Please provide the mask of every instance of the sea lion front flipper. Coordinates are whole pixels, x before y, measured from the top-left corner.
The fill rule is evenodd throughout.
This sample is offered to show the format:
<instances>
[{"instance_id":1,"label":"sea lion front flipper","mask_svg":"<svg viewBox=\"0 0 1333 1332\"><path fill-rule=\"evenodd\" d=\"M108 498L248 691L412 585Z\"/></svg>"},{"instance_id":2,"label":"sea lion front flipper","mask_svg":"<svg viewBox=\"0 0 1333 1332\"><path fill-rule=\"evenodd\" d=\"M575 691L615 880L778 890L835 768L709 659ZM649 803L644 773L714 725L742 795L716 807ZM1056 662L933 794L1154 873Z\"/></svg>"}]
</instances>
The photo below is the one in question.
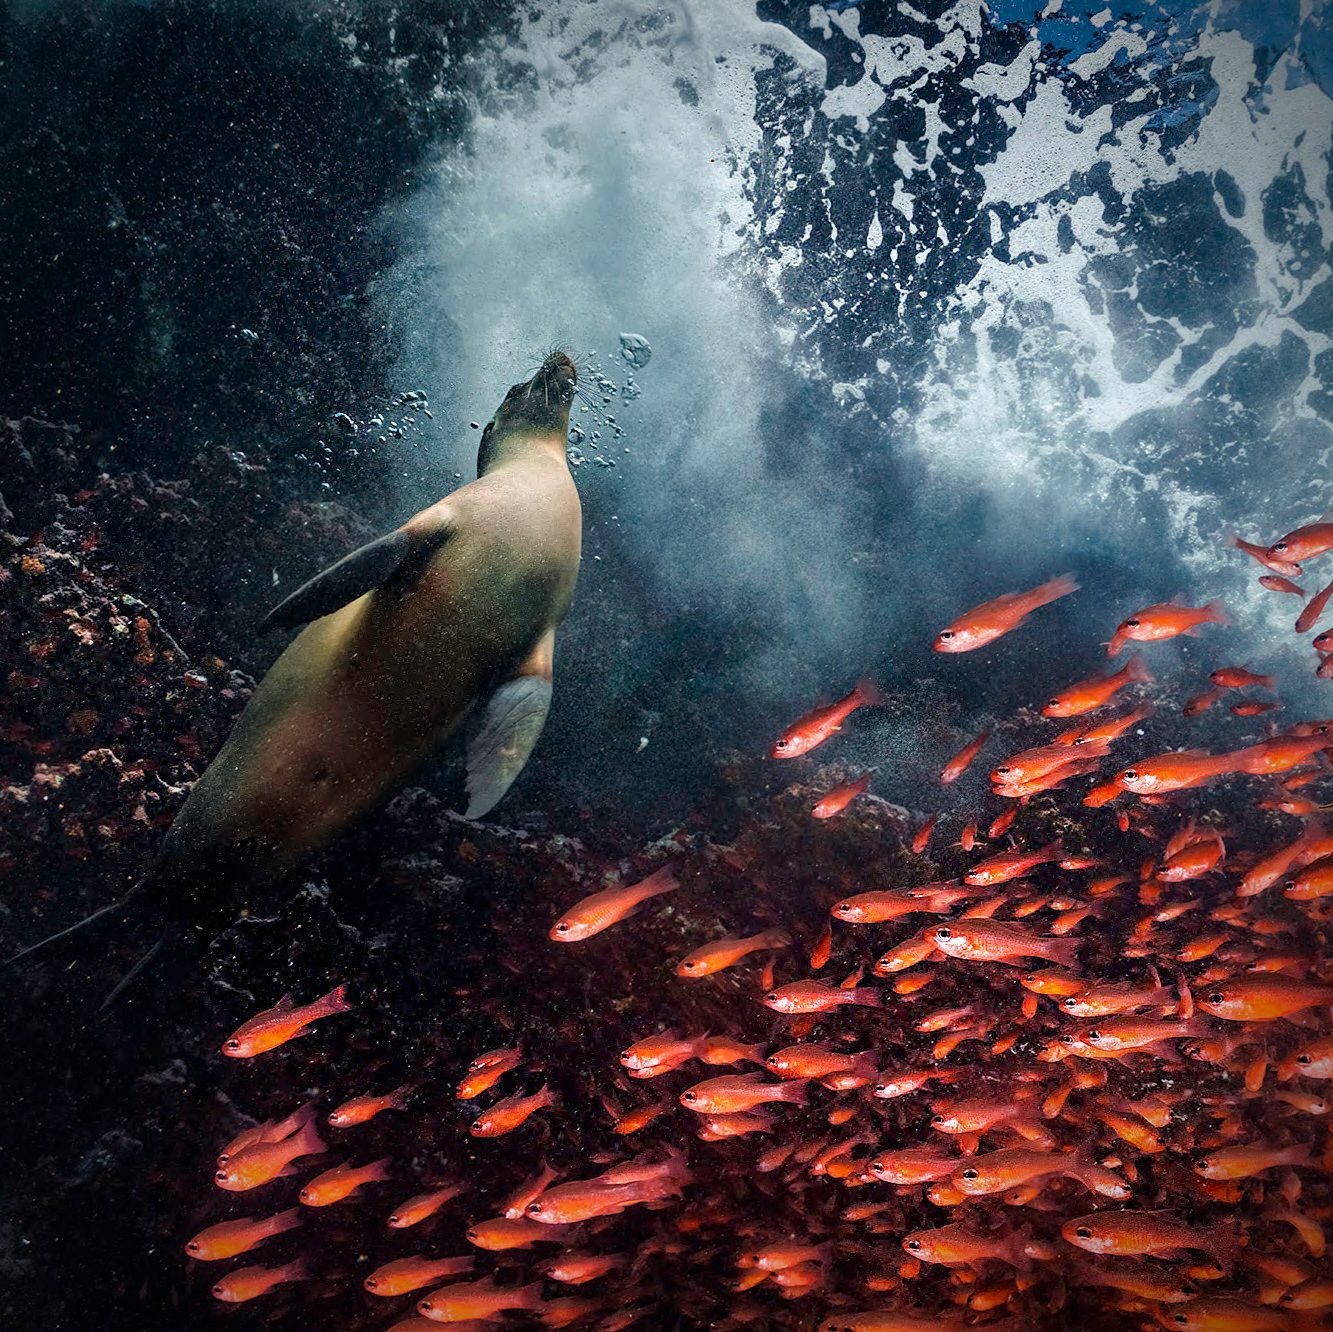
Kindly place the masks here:
<instances>
[{"instance_id":1,"label":"sea lion front flipper","mask_svg":"<svg viewBox=\"0 0 1333 1332\"><path fill-rule=\"evenodd\" d=\"M259 626L261 632L276 628L293 628L332 613L364 594L382 585L401 571L408 562L424 548L438 546L449 534L448 524L439 523L429 528L417 525L415 521L353 551L302 585L269 612Z\"/></svg>"},{"instance_id":2,"label":"sea lion front flipper","mask_svg":"<svg viewBox=\"0 0 1333 1332\"><path fill-rule=\"evenodd\" d=\"M466 818L481 819L499 802L522 770L535 747L548 713L552 694L551 673L551 634L547 635L524 669L535 673L523 674L504 682L486 702L479 726L468 743L466 789L469 797Z\"/></svg>"}]
</instances>

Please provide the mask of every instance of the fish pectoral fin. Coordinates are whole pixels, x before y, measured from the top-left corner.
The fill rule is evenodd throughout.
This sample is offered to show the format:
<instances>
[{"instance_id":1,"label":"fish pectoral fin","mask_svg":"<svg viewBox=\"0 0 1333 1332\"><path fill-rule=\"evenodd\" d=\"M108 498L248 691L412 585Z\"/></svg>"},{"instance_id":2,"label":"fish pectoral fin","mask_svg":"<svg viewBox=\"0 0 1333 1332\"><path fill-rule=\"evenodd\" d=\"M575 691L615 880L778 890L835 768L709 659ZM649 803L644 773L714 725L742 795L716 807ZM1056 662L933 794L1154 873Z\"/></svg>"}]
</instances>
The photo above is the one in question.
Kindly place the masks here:
<instances>
[{"instance_id":1,"label":"fish pectoral fin","mask_svg":"<svg viewBox=\"0 0 1333 1332\"><path fill-rule=\"evenodd\" d=\"M440 522L427 526L414 521L353 551L309 580L269 611L259 626L261 632L276 628L294 628L331 614L364 594L384 585L424 551L436 548L449 537L448 523Z\"/></svg>"},{"instance_id":2,"label":"fish pectoral fin","mask_svg":"<svg viewBox=\"0 0 1333 1332\"><path fill-rule=\"evenodd\" d=\"M552 687L549 675L523 675L503 683L487 702L478 727L468 744L466 788L468 797L466 817L472 819L484 817L502 798L526 764L542 731L550 706Z\"/></svg>"}]
</instances>

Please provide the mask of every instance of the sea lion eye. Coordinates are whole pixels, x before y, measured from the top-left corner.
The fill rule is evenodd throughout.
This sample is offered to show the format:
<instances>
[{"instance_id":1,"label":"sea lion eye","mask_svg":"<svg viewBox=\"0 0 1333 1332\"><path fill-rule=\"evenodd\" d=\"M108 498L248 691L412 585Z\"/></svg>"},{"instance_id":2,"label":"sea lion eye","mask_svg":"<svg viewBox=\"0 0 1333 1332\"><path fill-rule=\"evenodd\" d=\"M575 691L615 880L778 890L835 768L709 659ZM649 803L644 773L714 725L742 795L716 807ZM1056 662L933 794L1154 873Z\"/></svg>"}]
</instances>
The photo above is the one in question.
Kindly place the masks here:
<instances>
[{"instance_id":1,"label":"sea lion eye","mask_svg":"<svg viewBox=\"0 0 1333 1332\"><path fill-rule=\"evenodd\" d=\"M1216 991L1210 993L1208 996L1208 1002L1215 1005L1224 1002L1224 993Z\"/></svg>"},{"instance_id":2,"label":"sea lion eye","mask_svg":"<svg viewBox=\"0 0 1333 1332\"><path fill-rule=\"evenodd\" d=\"M1081 1226L1076 1229L1075 1233L1078 1238L1089 1239L1093 1236L1090 1228L1085 1226Z\"/></svg>"},{"instance_id":3,"label":"sea lion eye","mask_svg":"<svg viewBox=\"0 0 1333 1332\"><path fill-rule=\"evenodd\" d=\"M978 1176L978 1172L974 1169L970 1168L962 1171L962 1177L967 1180L975 1180Z\"/></svg>"}]
</instances>

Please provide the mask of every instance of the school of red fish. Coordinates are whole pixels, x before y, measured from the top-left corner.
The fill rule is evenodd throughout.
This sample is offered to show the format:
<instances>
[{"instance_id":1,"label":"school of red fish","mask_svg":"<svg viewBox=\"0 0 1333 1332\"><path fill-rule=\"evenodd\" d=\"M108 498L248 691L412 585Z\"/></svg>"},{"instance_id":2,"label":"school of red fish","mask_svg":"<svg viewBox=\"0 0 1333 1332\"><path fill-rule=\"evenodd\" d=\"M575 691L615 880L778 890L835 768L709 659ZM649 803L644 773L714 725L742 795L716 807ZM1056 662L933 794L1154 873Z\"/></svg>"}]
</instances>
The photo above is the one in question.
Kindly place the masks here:
<instances>
[{"instance_id":1,"label":"school of red fish","mask_svg":"<svg viewBox=\"0 0 1333 1332\"><path fill-rule=\"evenodd\" d=\"M365 1328L426 1332L433 1327L816 1328L824 1332L910 1332L954 1328L1163 1328L1202 1332L1333 1328L1333 1268L1325 1257L1333 1151L1326 1130L1333 1072L1333 962L1326 945L1333 877L1333 834L1314 790L1332 777L1333 720L1273 726L1275 680L1236 664L1216 665L1189 701L1150 705L1152 643L1186 634L1222 652L1228 619L1219 605L1146 606L1115 626L1107 652L1142 645L1118 670L1073 683L1057 678L942 764L940 783L951 786L991 747L992 806L933 852L934 814L916 828L910 853L815 867L820 892L785 905L743 838L692 857L683 841L650 848L645 866L524 927L549 960L529 976L515 964L505 983L541 992L555 966L573 977L593 1015L512 1021L511 1039L393 1085L347 1087L245 1128L216 1157L214 1220L183 1244L220 1302L272 1301L297 1288L359 1290ZM241 1070L348 1037L367 1015L342 985L306 1005L285 997L220 1043ZM1005 594L953 620L934 641L944 654L981 650L1078 586L1066 575L1028 592ZM1267 733L1228 750L1143 753L1146 722L1184 726L1220 701ZM1333 522L1314 522L1266 546L1233 542L1264 567L1263 587L1304 600L1301 565L1333 549ZM796 759L831 741L857 710L884 702L864 681L840 701L813 709L773 743L772 759ZM379 1126L417 1113L429 1134L450 1134L467 1172L443 1179L415 1154L377 1152ZM813 857L853 804L877 808L867 773L829 789L807 811L809 834L791 857ZM633 1002L634 973L653 955L681 996L654 1022ZM318 1231L352 1210L370 1237L349 1249L354 1271L329 1272ZM596 1091L541 1045L548 1030L578 1041ZM731 888L704 899L723 919L711 934L679 906L725 875ZM1313 638L1319 677L1333 677L1333 627ZM1333 582L1301 611L1297 632L1316 630ZM1190 791L1229 781L1226 818ZM1027 747L1000 753L999 740L1021 732Z\"/></svg>"}]
</instances>

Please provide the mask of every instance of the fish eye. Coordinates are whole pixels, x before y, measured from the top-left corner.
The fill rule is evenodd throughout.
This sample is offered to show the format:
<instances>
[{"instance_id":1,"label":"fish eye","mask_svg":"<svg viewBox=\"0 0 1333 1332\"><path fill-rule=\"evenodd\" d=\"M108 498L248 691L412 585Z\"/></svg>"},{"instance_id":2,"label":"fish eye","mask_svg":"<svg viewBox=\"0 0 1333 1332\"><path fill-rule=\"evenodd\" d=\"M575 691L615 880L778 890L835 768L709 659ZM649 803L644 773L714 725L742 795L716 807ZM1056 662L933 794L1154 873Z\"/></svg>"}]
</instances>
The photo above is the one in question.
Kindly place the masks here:
<instances>
[{"instance_id":1,"label":"fish eye","mask_svg":"<svg viewBox=\"0 0 1333 1332\"><path fill-rule=\"evenodd\" d=\"M1094 1041L1100 1039L1101 1035L1099 1029L1094 1028L1087 1031L1088 1039Z\"/></svg>"},{"instance_id":2,"label":"fish eye","mask_svg":"<svg viewBox=\"0 0 1333 1332\"><path fill-rule=\"evenodd\" d=\"M945 1115L941 1113L939 1114L935 1114L932 1118L932 1123L941 1123L945 1122Z\"/></svg>"},{"instance_id":3,"label":"fish eye","mask_svg":"<svg viewBox=\"0 0 1333 1332\"><path fill-rule=\"evenodd\" d=\"M945 630L940 633L939 637L943 640L948 640L954 638L954 631L950 630Z\"/></svg>"},{"instance_id":4,"label":"fish eye","mask_svg":"<svg viewBox=\"0 0 1333 1332\"><path fill-rule=\"evenodd\" d=\"M218 1169L215 1174L215 1179L219 1181L225 1181L228 1177L228 1172L224 1169Z\"/></svg>"},{"instance_id":5,"label":"fish eye","mask_svg":"<svg viewBox=\"0 0 1333 1332\"><path fill-rule=\"evenodd\" d=\"M1288 548L1286 541L1279 541L1271 548L1275 551L1284 551Z\"/></svg>"},{"instance_id":6,"label":"fish eye","mask_svg":"<svg viewBox=\"0 0 1333 1332\"><path fill-rule=\"evenodd\" d=\"M1178 1313L1173 1316L1173 1321L1180 1326L1188 1326L1189 1315L1182 1313Z\"/></svg>"},{"instance_id":7,"label":"fish eye","mask_svg":"<svg viewBox=\"0 0 1333 1332\"><path fill-rule=\"evenodd\" d=\"M906 1247L913 1251L918 1251L921 1247L921 1242L915 1239L907 1240Z\"/></svg>"},{"instance_id":8,"label":"fish eye","mask_svg":"<svg viewBox=\"0 0 1333 1332\"><path fill-rule=\"evenodd\" d=\"M1219 991L1214 991L1209 994L1207 998L1208 1003L1216 1005L1224 1002L1225 995Z\"/></svg>"},{"instance_id":9,"label":"fish eye","mask_svg":"<svg viewBox=\"0 0 1333 1332\"><path fill-rule=\"evenodd\" d=\"M1008 765L1003 765L996 768L996 771L1003 774L1010 772L1012 768Z\"/></svg>"},{"instance_id":10,"label":"fish eye","mask_svg":"<svg viewBox=\"0 0 1333 1332\"><path fill-rule=\"evenodd\" d=\"M687 1091L682 1094L681 1100L693 1104L697 1099L696 1093L692 1091Z\"/></svg>"},{"instance_id":11,"label":"fish eye","mask_svg":"<svg viewBox=\"0 0 1333 1332\"><path fill-rule=\"evenodd\" d=\"M776 743L776 748L780 749L784 749L788 747L790 742L785 738L781 738Z\"/></svg>"},{"instance_id":12,"label":"fish eye","mask_svg":"<svg viewBox=\"0 0 1333 1332\"><path fill-rule=\"evenodd\" d=\"M398 1226L402 1218L397 1214L393 1214L388 1217L387 1224L391 1226Z\"/></svg>"},{"instance_id":13,"label":"fish eye","mask_svg":"<svg viewBox=\"0 0 1333 1332\"><path fill-rule=\"evenodd\" d=\"M309 1188L303 1188L298 1195L302 1202L308 1202L311 1196L311 1192Z\"/></svg>"},{"instance_id":14,"label":"fish eye","mask_svg":"<svg viewBox=\"0 0 1333 1332\"><path fill-rule=\"evenodd\" d=\"M1063 1007L1071 1010L1077 1006L1077 1000L1075 996L1068 996L1061 1001Z\"/></svg>"},{"instance_id":15,"label":"fish eye","mask_svg":"<svg viewBox=\"0 0 1333 1332\"><path fill-rule=\"evenodd\" d=\"M465 1237L471 1242L475 1242L477 1237L477 1232L474 1228L470 1228L465 1233Z\"/></svg>"},{"instance_id":16,"label":"fish eye","mask_svg":"<svg viewBox=\"0 0 1333 1332\"><path fill-rule=\"evenodd\" d=\"M765 996L765 1003L771 1003L777 1000L778 996L776 991L774 991Z\"/></svg>"},{"instance_id":17,"label":"fish eye","mask_svg":"<svg viewBox=\"0 0 1333 1332\"><path fill-rule=\"evenodd\" d=\"M479 1118L472 1122L471 1129L478 1131L482 1129L484 1125L483 1119Z\"/></svg>"},{"instance_id":18,"label":"fish eye","mask_svg":"<svg viewBox=\"0 0 1333 1332\"><path fill-rule=\"evenodd\" d=\"M1121 774L1122 780L1129 781L1137 780L1137 774L1136 770L1128 769Z\"/></svg>"},{"instance_id":19,"label":"fish eye","mask_svg":"<svg viewBox=\"0 0 1333 1332\"><path fill-rule=\"evenodd\" d=\"M1060 1037L1061 1042L1069 1046L1075 1045L1077 1037L1071 1033L1067 1033Z\"/></svg>"},{"instance_id":20,"label":"fish eye","mask_svg":"<svg viewBox=\"0 0 1333 1332\"><path fill-rule=\"evenodd\" d=\"M226 1041L225 1045L227 1049L240 1049L240 1041L235 1038L230 1038Z\"/></svg>"},{"instance_id":21,"label":"fish eye","mask_svg":"<svg viewBox=\"0 0 1333 1332\"><path fill-rule=\"evenodd\" d=\"M952 937L952 932L947 926L940 926L935 932L936 939L948 939Z\"/></svg>"},{"instance_id":22,"label":"fish eye","mask_svg":"<svg viewBox=\"0 0 1333 1332\"><path fill-rule=\"evenodd\" d=\"M1089 1239L1093 1236L1090 1228L1086 1226L1081 1226L1076 1228L1075 1233L1078 1238Z\"/></svg>"},{"instance_id":23,"label":"fish eye","mask_svg":"<svg viewBox=\"0 0 1333 1332\"><path fill-rule=\"evenodd\" d=\"M1058 706L1060 701L1058 697L1053 697L1048 700L1048 706Z\"/></svg>"},{"instance_id":24,"label":"fish eye","mask_svg":"<svg viewBox=\"0 0 1333 1332\"><path fill-rule=\"evenodd\" d=\"M974 1180L978 1178L978 1172L972 1168L962 1171L962 1177L967 1180Z\"/></svg>"},{"instance_id":25,"label":"fish eye","mask_svg":"<svg viewBox=\"0 0 1333 1332\"><path fill-rule=\"evenodd\" d=\"M558 923L555 927L558 933L567 933L571 927L568 923L563 921Z\"/></svg>"},{"instance_id":26,"label":"fish eye","mask_svg":"<svg viewBox=\"0 0 1333 1332\"><path fill-rule=\"evenodd\" d=\"M1125 627L1137 627L1141 624L1140 620L1137 618L1132 618L1125 621Z\"/></svg>"},{"instance_id":27,"label":"fish eye","mask_svg":"<svg viewBox=\"0 0 1333 1332\"><path fill-rule=\"evenodd\" d=\"M543 1210L543 1206L539 1201L534 1201L528 1205L526 1210L529 1215L540 1215Z\"/></svg>"},{"instance_id":28,"label":"fish eye","mask_svg":"<svg viewBox=\"0 0 1333 1332\"><path fill-rule=\"evenodd\" d=\"M777 1054L772 1054L767 1057L765 1061L768 1066L776 1068L778 1065L778 1058Z\"/></svg>"},{"instance_id":29,"label":"fish eye","mask_svg":"<svg viewBox=\"0 0 1333 1332\"><path fill-rule=\"evenodd\" d=\"M224 1286L219 1281L212 1289L212 1293L215 1298L222 1299L224 1292Z\"/></svg>"},{"instance_id":30,"label":"fish eye","mask_svg":"<svg viewBox=\"0 0 1333 1332\"><path fill-rule=\"evenodd\" d=\"M367 1290L373 1291L377 1289L379 1285L377 1278L369 1277L364 1280L364 1285Z\"/></svg>"},{"instance_id":31,"label":"fish eye","mask_svg":"<svg viewBox=\"0 0 1333 1332\"><path fill-rule=\"evenodd\" d=\"M1297 1056L1296 1061L1299 1065L1308 1066L1312 1061L1310 1054L1301 1054Z\"/></svg>"},{"instance_id":32,"label":"fish eye","mask_svg":"<svg viewBox=\"0 0 1333 1332\"><path fill-rule=\"evenodd\" d=\"M185 1247L187 1252L187 1253L194 1254L198 1253L200 1246L196 1240L190 1240Z\"/></svg>"}]
</instances>

